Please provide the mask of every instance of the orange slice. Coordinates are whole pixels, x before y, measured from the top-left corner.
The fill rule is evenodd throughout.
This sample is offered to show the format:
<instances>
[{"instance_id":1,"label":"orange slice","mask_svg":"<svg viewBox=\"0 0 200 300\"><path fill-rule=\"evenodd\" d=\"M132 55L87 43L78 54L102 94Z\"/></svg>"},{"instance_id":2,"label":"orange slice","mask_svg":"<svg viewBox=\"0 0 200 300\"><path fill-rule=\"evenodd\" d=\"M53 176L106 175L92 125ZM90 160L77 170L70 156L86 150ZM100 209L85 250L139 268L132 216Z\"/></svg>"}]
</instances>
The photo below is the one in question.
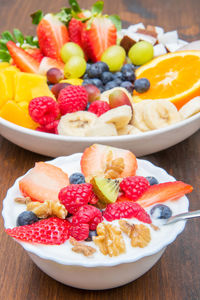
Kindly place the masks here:
<instances>
[{"instance_id":1,"label":"orange slice","mask_svg":"<svg viewBox=\"0 0 200 300\"><path fill-rule=\"evenodd\" d=\"M134 91L133 99L135 103L139 102L143 100L156 100L165 99L170 101L176 105L177 109L180 109L183 105L196 96L200 96L200 51L182 51L171 53L166 54L161 56L154 59L148 63L137 69L136 74L137 79L146 77L149 80L151 85L149 91L140 94Z\"/></svg>"}]
</instances>

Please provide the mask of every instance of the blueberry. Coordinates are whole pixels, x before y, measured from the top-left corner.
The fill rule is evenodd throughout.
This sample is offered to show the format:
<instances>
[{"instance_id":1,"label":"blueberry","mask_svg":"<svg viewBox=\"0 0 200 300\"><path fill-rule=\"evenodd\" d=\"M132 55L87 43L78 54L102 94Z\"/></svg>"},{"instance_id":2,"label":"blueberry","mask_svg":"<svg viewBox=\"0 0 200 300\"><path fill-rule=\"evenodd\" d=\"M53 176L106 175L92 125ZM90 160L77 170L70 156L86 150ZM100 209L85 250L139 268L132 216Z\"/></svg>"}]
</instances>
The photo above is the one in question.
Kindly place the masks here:
<instances>
[{"instance_id":1,"label":"blueberry","mask_svg":"<svg viewBox=\"0 0 200 300\"><path fill-rule=\"evenodd\" d=\"M88 72L91 66L91 64L87 63L86 66L86 71L85 71L88 75Z\"/></svg>"},{"instance_id":2,"label":"blueberry","mask_svg":"<svg viewBox=\"0 0 200 300\"><path fill-rule=\"evenodd\" d=\"M99 87L100 92L103 93L105 90L103 86L101 87Z\"/></svg>"},{"instance_id":3,"label":"blueberry","mask_svg":"<svg viewBox=\"0 0 200 300\"><path fill-rule=\"evenodd\" d=\"M96 63L99 67L101 69L102 73L108 71L109 71L109 69L108 65L104 62L99 61L99 62Z\"/></svg>"},{"instance_id":4,"label":"blueberry","mask_svg":"<svg viewBox=\"0 0 200 300\"><path fill-rule=\"evenodd\" d=\"M152 176L148 176L145 178L149 181L150 185L152 185L159 184L158 180L154 177Z\"/></svg>"},{"instance_id":5,"label":"blueberry","mask_svg":"<svg viewBox=\"0 0 200 300\"><path fill-rule=\"evenodd\" d=\"M116 82L117 85L120 86L122 82L123 81L118 78L116 78L115 77L114 82Z\"/></svg>"},{"instance_id":6,"label":"blueberry","mask_svg":"<svg viewBox=\"0 0 200 300\"><path fill-rule=\"evenodd\" d=\"M92 238L96 236L97 236L97 234L96 230L92 231L89 231L89 235L87 239L84 241L92 241Z\"/></svg>"},{"instance_id":7,"label":"blueberry","mask_svg":"<svg viewBox=\"0 0 200 300\"><path fill-rule=\"evenodd\" d=\"M128 81L123 81L125 82L122 82L120 86L126 89L132 94L133 90L133 84L132 83Z\"/></svg>"},{"instance_id":8,"label":"blueberry","mask_svg":"<svg viewBox=\"0 0 200 300\"><path fill-rule=\"evenodd\" d=\"M18 217L16 222L17 224L17 226L29 225L38 221L39 221L39 220L36 214L31 211L25 211L21 213Z\"/></svg>"},{"instance_id":9,"label":"blueberry","mask_svg":"<svg viewBox=\"0 0 200 300\"><path fill-rule=\"evenodd\" d=\"M122 72L117 72L113 74L115 80L116 79L120 79L121 81L125 80L125 78Z\"/></svg>"},{"instance_id":10,"label":"blueberry","mask_svg":"<svg viewBox=\"0 0 200 300\"><path fill-rule=\"evenodd\" d=\"M139 93L143 93L147 91L150 87L150 83L148 79L146 78L142 78L135 80L134 87L134 89Z\"/></svg>"},{"instance_id":11,"label":"blueberry","mask_svg":"<svg viewBox=\"0 0 200 300\"><path fill-rule=\"evenodd\" d=\"M92 84L99 88L102 87L103 87L103 85L102 81L98 78L94 78L93 80L92 78Z\"/></svg>"},{"instance_id":12,"label":"blueberry","mask_svg":"<svg viewBox=\"0 0 200 300\"><path fill-rule=\"evenodd\" d=\"M83 77L84 81L86 79L89 79L89 76L86 72Z\"/></svg>"},{"instance_id":13,"label":"blueberry","mask_svg":"<svg viewBox=\"0 0 200 300\"><path fill-rule=\"evenodd\" d=\"M153 207L150 211L151 216L155 219L167 219L171 217L172 215L172 210L166 205L160 204L158 204L154 206Z\"/></svg>"},{"instance_id":14,"label":"blueberry","mask_svg":"<svg viewBox=\"0 0 200 300\"><path fill-rule=\"evenodd\" d=\"M105 91L108 90L112 89L113 88L118 86L118 85L114 80L109 82L105 85Z\"/></svg>"},{"instance_id":15,"label":"blueberry","mask_svg":"<svg viewBox=\"0 0 200 300\"><path fill-rule=\"evenodd\" d=\"M85 178L83 174L78 172L74 173L69 177L70 184L78 184L85 183Z\"/></svg>"},{"instance_id":16,"label":"blueberry","mask_svg":"<svg viewBox=\"0 0 200 300\"><path fill-rule=\"evenodd\" d=\"M125 64L121 69L121 71L124 75L124 72L129 71L134 71L134 69L135 69L133 64Z\"/></svg>"},{"instance_id":17,"label":"blueberry","mask_svg":"<svg viewBox=\"0 0 200 300\"><path fill-rule=\"evenodd\" d=\"M126 81L134 82L136 78L134 71L128 71L128 70L123 73L123 74L125 78Z\"/></svg>"},{"instance_id":18,"label":"blueberry","mask_svg":"<svg viewBox=\"0 0 200 300\"><path fill-rule=\"evenodd\" d=\"M89 108L91 103L88 102L85 110L88 111Z\"/></svg>"},{"instance_id":19,"label":"blueberry","mask_svg":"<svg viewBox=\"0 0 200 300\"><path fill-rule=\"evenodd\" d=\"M92 78L100 78L102 73L106 71L109 71L109 69L107 65L105 63L101 62L97 62L97 63L92 64L87 73L88 73L89 77Z\"/></svg>"},{"instance_id":20,"label":"blueberry","mask_svg":"<svg viewBox=\"0 0 200 300\"><path fill-rule=\"evenodd\" d=\"M83 83L82 84L82 85L93 84L92 79L84 79Z\"/></svg>"},{"instance_id":21,"label":"blueberry","mask_svg":"<svg viewBox=\"0 0 200 300\"><path fill-rule=\"evenodd\" d=\"M103 72L101 75L101 79L104 85L105 84L106 84L114 79L114 77L113 73L106 71L107 72Z\"/></svg>"}]
</instances>

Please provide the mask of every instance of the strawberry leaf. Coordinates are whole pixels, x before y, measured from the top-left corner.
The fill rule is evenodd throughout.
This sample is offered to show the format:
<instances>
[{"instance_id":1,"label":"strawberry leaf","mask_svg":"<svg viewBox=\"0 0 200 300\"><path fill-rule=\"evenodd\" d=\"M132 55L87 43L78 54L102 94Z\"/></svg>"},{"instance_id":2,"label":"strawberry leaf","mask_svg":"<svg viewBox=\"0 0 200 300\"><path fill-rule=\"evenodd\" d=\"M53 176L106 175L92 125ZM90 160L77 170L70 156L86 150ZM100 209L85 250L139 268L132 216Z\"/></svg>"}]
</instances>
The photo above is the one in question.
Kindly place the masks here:
<instances>
[{"instance_id":1,"label":"strawberry leaf","mask_svg":"<svg viewBox=\"0 0 200 300\"><path fill-rule=\"evenodd\" d=\"M99 14L103 11L104 3L103 1L98 1L93 5L91 10L92 14L96 14L95 13Z\"/></svg>"},{"instance_id":2,"label":"strawberry leaf","mask_svg":"<svg viewBox=\"0 0 200 300\"><path fill-rule=\"evenodd\" d=\"M117 30L117 31L121 30L122 26L121 24L121 20L119 16L117 15L111 15L107 18L109 18L115 26Z\"/></svg>"},{"instance_id":3,"label":"strawberry leaf","mask_svg":"<svg viewBox=\"0 0 200 300\"><path fill-rule=\"evenodd\" d=\"M10 32L8 31L4 31L1 35L2 38L8 42L8 41L13 40L11 41L15 42L14 38Z\"/></svg>"},{"instance_id":4,"label":"strawberry leaf","mask_svg":"<svg viewBox=\"0 0 200 300\"><path fill-rule=\"evenodd\" d=\"M38 39L36 37L30 36L26 36L25 39L26 43L32 46L35 46L39 48Z\"/></svg>"},{"instance_id":5,"label":"strawberry leaf","mask_svg":"<svg viewBox=\"0 0 200 300\"><path fill-rule=\"evenodd\" d=\"M1 39L0 42L0 49L3 50L7 50L7 45L6 47L7 40Z\"/></svg>"},{"instance_id":6,"label":"strawberry leaf","mask_svg":"<svg viewBox=\"0 0 200 300\"><path fill-rule=\"evenodd\" d=\"M41 20L42 20L43 16L44 16L42 11L40 10L39 10L34 13L30 15L32 19L32 24L38 25Z\"/></svg>"},{"instance_id":7,"label":"strawberry leaf","mask_svg":"<svg viewBox=\"0 0 200 300\"><path fill-rule=\"evenodd\" d=\"M13 32L15 38L17 42L21 43L20 44L21 46L24 42L24 37L20 30L16 29L14 29Z\"/></svg>"},{"instance_id":8,"label":"strawberry leaf","mask_svg":"<svg viewBox=\"0 0 200 300\"><path fill-rule=\"evenodd\" d=\"M60 21L66 24L67 25L71 19L72 17L72 9L70 8L62 8L60 12L56 14L56 15Z\"/></svg>"},{"instance_id":9,"label":"strawberry leaf","mask_svg":"<svg viewBox=\"0 0 200 300\"><path fill-rule=\"evenodd\" d=\"M69 4L74 12L78 13L82 11L81 10L79 5L76 0L69 0Z\"/></svg>"},{"instance_id":10,"label":"strawberry leaf","mask_svg":"<svg viewBox=\"0 0 200 300\"><path fill-rule=\"evenodd\" d=\"M4 50L0 50L0 61L3 62L9 62L11 57L8 51Z\"/></svg>"}]
</instances>

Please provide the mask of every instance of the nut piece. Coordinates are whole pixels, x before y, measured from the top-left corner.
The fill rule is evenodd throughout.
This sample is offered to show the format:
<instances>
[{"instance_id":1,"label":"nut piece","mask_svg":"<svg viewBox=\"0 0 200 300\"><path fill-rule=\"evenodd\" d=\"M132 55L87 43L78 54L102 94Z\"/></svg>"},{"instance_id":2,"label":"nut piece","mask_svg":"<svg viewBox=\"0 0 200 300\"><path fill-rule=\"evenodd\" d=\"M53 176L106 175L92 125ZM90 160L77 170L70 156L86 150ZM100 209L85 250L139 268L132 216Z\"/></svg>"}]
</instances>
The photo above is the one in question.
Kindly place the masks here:
<instances>
[{"instance_id":1,"label":"nut piece","mask_svg":"<svg viewBox=\"0 0 200 300\"><path fill-rule=\"evenodd\" d=\"M112 151L109 151L107 157L106 161L106 165L105 174L107 178L113 178L111 179L119 178L124 169L125 165L124 164L124 159L120 157L113 160L113 155Z\"/></svg>"},{"instance_id":2,"label":"nut piece","mask_svg":"<svg viewBox=\"0 0 200 300\"><path fill-rule=\"evenodd\" d=\"M110 224L100 223L99 223L97 227L97 232L98 236L93 238L94 243L99 247L102 254L107 255L107 253L110 257L119 255L126 252L126 249L124 240L121 231L116 227Z\"/></svg>"},{"instance_id":3,"label":"nut piece","mask_svg":"<svg viewBox=\"0 0 200 300\"><path fill-rule=\"evenodd\" d=\"M64 206L58 201L49 201L49 200L42 203L34 201L27 204L27 210L34 212L39 218L46 218L49 216L54 216L58 217L64 220L68 213Z\"/></svg>"},{"instance_id":4,"label":"nut piece","mask_svg":"<svg viewBox=\"0 0 200 300\"><path fill-rule=\"evenodd\" d=\"M151 236L150 231L148 227L142 224L131 225L131 224L124 220L120 220L119 222L121 230L129 236L131 240L131 243L132 247L138 247L143 248L147 246L151 240Z\"/></svg>"},{"instance_id":5,"label":"nut piece","mask_svg":"<svg viewBox=\"0 0 200 300\"><path fill-rule=\"evenodd\" d=\"M29 197L17 197L13 200L16 202L22 204L26 204L30 202L31 202L31 198Z\"/></svg>"},{"instance_id":6,"label":"nut piece","mask_svg":"<svg viewBox=\"0 0 200 300\"><path fill-rule=\"evenodd\" d=\"M69 241L74 247L73 246L72 251L74 251L74 252L83 254L85 256L89 256L96 252L96 249L90 246L88 246L81 242L76 241L73 237L70 237Z\"/></svg>"},{"instance_id":7,"label":"nut piece","mask_svg":"<svg viewBox=\"0 0 200 300\"><path fill-rule=\"evenodd\" d=\"M151 223L150 225L153 230L158 231L161 229L157 226Z\"/></svg>"}]
</instances>

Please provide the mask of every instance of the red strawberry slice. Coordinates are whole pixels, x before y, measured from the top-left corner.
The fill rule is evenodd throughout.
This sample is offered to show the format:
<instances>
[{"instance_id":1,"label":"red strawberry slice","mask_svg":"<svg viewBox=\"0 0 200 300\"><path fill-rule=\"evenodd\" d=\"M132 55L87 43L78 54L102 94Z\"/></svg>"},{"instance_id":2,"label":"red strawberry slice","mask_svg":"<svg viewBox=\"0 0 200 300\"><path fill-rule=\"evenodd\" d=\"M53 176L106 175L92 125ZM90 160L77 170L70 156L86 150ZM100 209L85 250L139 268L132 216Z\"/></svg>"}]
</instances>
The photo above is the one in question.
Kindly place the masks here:
<instances>
[{"instance_id":1,"label":"red strawberry slice","mask_svg":"<svg viewBox=\"0 0 200 300\"><path fill-rule=\"evenodd\" d=\"M90 179L95 176L106 175L106 177L109 177L109 173L108 165L112 161L116 161L116 159L123 158L123 169L121 173L119 173L117 177L123 177L134 176L136 172L137 166L137 161L135 155L130 151L117 148L98 144L94 144L86 149L83 154L81 160L81 169L84 176Z\"/></svg>"},{"instance_id":2,"label":"red strawberry slice","mask_svg":"<svg viewBox=\"0 0 200 300\"><path fill-rule=\"evenodd\" d=\"M181 181L176 181L174 182L170 182L162 183L155 185L149 187L148 189L137 202L138 203L143 207L147 207L152 205L156 203L161 203L166 201L170 201L176 200L188 193L192 192L193 188L192 186Z\"/></svg>"},{"instance_id":3,"label":"red strawberry slice","mask_svg":"<svg viewBox=\"0 0 200 300\"><path fill-rule=\"evenodd\" d=\"M41 50L44 55L55 59L61 59L60 56L60 51L63 45L69 41L69 39L67 27L54 16L51 14L47 14L40 22L38 25L37 29L37 33L39 44Z\"/></svg>"},{"instance_id":4,"label":"red strawberry slice","mask_svg":"<svg viewBox=\"0 0 200 300\"><path fill-rule=\"evenodd\" d=\"M103 53L107 48L111 46L116 44L117 38L117 31L115 26L114 25L108 18L104 17L96 17L93 21L90 29L86 29L89 25L90 20L83 25L81 40L82 38L82 45L86 54L88 58L95 62L100 60Z\"/></svg>"},{"instance_id":5,"label":"red strawberry slice","mask_svg":"<svg viewBox=\"0 0 200 300\"><path fill-rule=\"evenodd\" d=\"M76 43L80 46L81 46L81 36L83 24L80 20L74 18L73 17L70 21L68 26L69 36L70 41Z\"/></svg>"},{"instance_id":6,"label":"red strawberry slice","mask_svg":"<svg viewBox=\"0 0 200 300\"><path fill-rule=\"evenodd\" d=\"M44 57L40 49L36 48L31 48L24 50L29 54L36 60L39 62L41 62L41 61L43 58Z\"/></svg>"},{"instance_id":7,"label":"red strawberry slice","mask_svg":"<svg viewBox=\"0 0 200 300\"><path fill-rule=\"evenodd\" d=\"M12 228L13 229L6 229L6 233L14 238L24 242L43 244L50 245L58 245L62 244L69 238L70 232L70 224L67 220L63 220L56 217L50 217L52 218L45 219L37 222L30 225L26 225Z\"/></svg>"},{"instance_id":8,"label":"red strawberry slice","mask_svg":"<svg viewBox=\"0 0 200 300\"><path fill-rule=\"evenodd\" d=\"M68 175L59 168L50 164L43 162L37 162L32 170L19 181L19 187L22 194L29 197L34 201L45 202L43 201L49 200L54 201L58 201L58 194L60 190L68 185L69 183Z\"/></svg>"},{"instance_id":9,"label":"red strawberry slice","mask_svg":"<svg viewBox=\"0 0 200 300\"><path fill-rule=\"evenodd\" d=\"M35 59L29 54L24 50L16 45L14 42L10 41L6 43L8 50L13 60L15 65L22 71L25 72L34 73L38 73L39 71L39 62Z\"/></svg>"},{"instance_id":10,"label":"red strawberry slice","mask_svg":"<svg viewBox=\"0 0 200 300\"><path fill-rule=\"evenodd\" d=\"M39 69L39 73L42 75L46 75L47 71L52 68L57 68L64 72L64 63L61 62L61 61L54 59L53 59L49 57L43 57L43 58L40 63Z\"/></svg>"}]
</instances>

